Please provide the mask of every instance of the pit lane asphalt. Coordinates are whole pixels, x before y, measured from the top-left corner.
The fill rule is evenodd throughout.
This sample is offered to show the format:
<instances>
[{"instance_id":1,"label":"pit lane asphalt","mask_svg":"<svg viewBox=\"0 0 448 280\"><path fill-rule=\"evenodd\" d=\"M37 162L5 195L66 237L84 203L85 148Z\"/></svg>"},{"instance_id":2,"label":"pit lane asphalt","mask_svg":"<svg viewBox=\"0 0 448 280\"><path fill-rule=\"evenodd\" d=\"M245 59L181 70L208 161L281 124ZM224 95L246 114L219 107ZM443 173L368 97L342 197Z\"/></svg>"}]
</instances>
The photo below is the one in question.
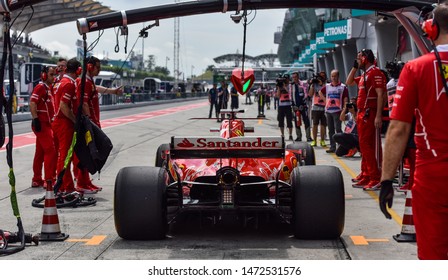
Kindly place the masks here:
<instances>
[{"instance_id":1,"label":"pit lane asphalt","mask_svg":"<svg viewBox=\"0 0 448 280\"><path fill-rule=\"evenodd\" d=\"M156 148L161 144L169 142L170 136L217 136L208 129L220 126L215 120L188 120L194 117L208 117L208 108L205 99L178 103L172 103L102 112L102 120L150 111L176 107L187 104L204 103L202 107L104 129L115 145L98 181L98 175L92 176L94 183L103 187L103 191L95 195L98 202L96 206L81 208L58 208L59 223L62 232L71 236L65 242L42 242L37 246L28 245L24 250L14 255L0 257L0 259L25 260L98 260L205 259L276 259L329 260L343 259L364 260L412 260L416 259L416 243L398 243L391 237L401 232L401 219L404 211L405 195L396 192L393 209L397 220L386 220L378 208L377 193L352 188L350 179L359 172L360 157L346 159L327 154L323 148L315 147L317 165L333 165L339 167L344 177L346 197L346 208L345 229L340 239L327 241L316 240L312 241L294 239L286 226L261 225L258 229L253 227L243 228L234 224L225 223L217 226L206 225L201 227L197 221L192 221L172 227L167 239L159 241L129 241L119 238L115 231L113 217L113 190L115 178L120 168L127 166L142 165L154 166ZM44 190L30 188L32 160L34 153L34 145L14 150L14 167L20 211L25 231L37 235L41 230L43 209L31 207L31 200L44 196ZM4 230L17 231L16 220L13 216L9 200L10 187L8 183L6 159L0 161L0 212L2 216L0 228ZM255 135L279 135L276 119L276 110L265 110L267 120L247 120L246 125L255 127ZM240 108L247 110L244 116L254 118L257 114L256 104L248 105L242 104L244 97L240 97ZM29 130L29 122L14 123L16 132ZM360 240L365 242L360 245Z\"/></svg>"}]
</instances>

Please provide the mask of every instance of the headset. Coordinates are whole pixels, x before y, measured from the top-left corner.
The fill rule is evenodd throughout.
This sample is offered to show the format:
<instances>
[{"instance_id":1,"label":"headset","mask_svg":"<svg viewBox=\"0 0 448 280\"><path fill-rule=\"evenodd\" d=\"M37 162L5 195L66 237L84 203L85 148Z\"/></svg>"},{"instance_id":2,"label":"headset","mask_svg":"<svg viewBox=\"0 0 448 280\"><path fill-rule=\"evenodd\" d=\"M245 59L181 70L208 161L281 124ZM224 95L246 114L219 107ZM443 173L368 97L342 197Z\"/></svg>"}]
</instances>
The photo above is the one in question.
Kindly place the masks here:
<instances>
[{"instance_id":1,"label":"headset","mask_svg":"<svg viewBox=\"0 0 448 280\"><path fill-rule=\"evenodd\" d=\"M440 30L438 22L434 19L434 15L433 14L432 18L425 20L422 24L422 28L424 32L424 35L433 41L437 40L438 36L439 36Z\"/></svg>"},{"instance_id":2,"label":"headset","mask_svg":"<svg viewBox=\"0 0 448 280\"><path fill-rule=\"evenodd\" d=\"M49 67L45 66L42 67L44 68L42 68L40 77L43 82L46 82L48 78L48 75Z\"/></svg>"},{"instance_id":3,"label":"headset","mask_svg":"<svg viewBox=\"0 0 448 280\"><path fill-rule=\"evenodd\" d=\"M368 62L373 63L375 62L375 58L372 50L368 49L363 49L360 51L362 55L361 59L361 63L364 64L368 61Z\"/></svg>"},{"instance_id":4,"label":"headset","mask_svg":"<svg viewBox=\"0 0 448 280\"><path fill-rule=\"evenodd\" d=\"M87 60L87 70L88 72L92 72L94 70L95 64L94 57L90 56Z\"/></svg>"},{"instance_id":5,"label":"headset","mask_svg":"<svg viewBox=\"0 0 448 280\"><path fill-rule=\"evenodd\" d=\"M442 81L443 86L445 90L446 95L448 96L448 86L445 78L443 65L441 60L440 55L434 43L435 39L436 41L440 34L440 27L438 23L435 19L435 16L433 11L432 13L432 17L424 21L421 26L424 33L423 35L427 37L432 41L431 44L432 45L437 62L439 70L440 77Z\"/></svg>"},{"instance_id":6,"label":"headset","mask_svg":"<svg viewBox=\"0 0 448 280\"><path fill-rule=\"evenodd\" d=\"M84 69L80 66L79 66L76 71L76 75L79 76L82 74L83 70Z\"/></svg>"}]
</instances>

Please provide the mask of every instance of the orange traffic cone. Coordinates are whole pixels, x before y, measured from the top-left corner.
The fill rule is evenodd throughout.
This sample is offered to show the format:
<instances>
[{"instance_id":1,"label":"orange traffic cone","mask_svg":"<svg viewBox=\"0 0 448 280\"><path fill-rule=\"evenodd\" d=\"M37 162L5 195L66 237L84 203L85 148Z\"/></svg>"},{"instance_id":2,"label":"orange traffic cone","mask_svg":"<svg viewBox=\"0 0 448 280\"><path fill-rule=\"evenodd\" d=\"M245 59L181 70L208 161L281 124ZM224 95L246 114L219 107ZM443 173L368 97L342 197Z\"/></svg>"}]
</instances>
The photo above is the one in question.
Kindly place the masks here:
<instances>
[{"instance_id":1,"label":"orange traffic cone","mask_svg":"<svg viewBox=\"0 0 448 280\"><path fill-rule=\"evenodd\" d=\"M412 191L408 189L406 196L405 208L403 217L401 233L393 236L394 239L398 242L416 242L416 236L414 223L413 219L412 208Z\"/></svg>"},{"instance_id":2,"label":"orange traffic cone","mask_svg":"<svg viewBox=\"0 0 448 280\"><path fill-rule=\"evenodd\" d=\"M43 214L42 227L41 233L39 235L39 241L62 241L68 238L70 236L63 233L62 234L60 229L58 216L55 197L52 183L48 183L46 190L44 210Z\"/></svg>"}]
</instances>

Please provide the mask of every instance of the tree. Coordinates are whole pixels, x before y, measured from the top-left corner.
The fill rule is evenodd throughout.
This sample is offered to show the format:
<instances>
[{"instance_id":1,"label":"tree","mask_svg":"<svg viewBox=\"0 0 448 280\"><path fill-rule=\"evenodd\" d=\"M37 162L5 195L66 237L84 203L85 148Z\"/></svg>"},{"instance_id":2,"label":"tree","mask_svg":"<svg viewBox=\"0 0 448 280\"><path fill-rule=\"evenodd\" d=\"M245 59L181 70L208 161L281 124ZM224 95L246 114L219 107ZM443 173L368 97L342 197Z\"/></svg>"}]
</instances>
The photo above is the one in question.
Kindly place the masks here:
<instances>
[{"instance_id":1,"label":"tree","mask_svg":"<svg viewBox=\"0 0 448 280\"><path fill-rule=\"evenodd\" d=\"M215 66L213 65L209 65L208 67L207 65L206 71L208 71L213 72L215 68Z\"/></svg>"},{"instance_id":2,"label":"tree","mask_svg":"<svg viewBox=\"0 0 448 280\"><path fill-rule=\"evenodd\" d=\"M152 71L153 71L153 70L156 65L155 59L156 60L154 55L148 55L148 59L145 61L147 65L147 70Z\"/></svg>"},{"instance_id":3,"label":"tree","mask_svg":"<svg viewBox=\"0 0 448 280\"><path fill-rule=\"evenodd\" d=\"M155 72L162 73L167 76L171 73L170 72L167 68L159 66L155 66L154 71Z\"/></svg>"}]
</instances>

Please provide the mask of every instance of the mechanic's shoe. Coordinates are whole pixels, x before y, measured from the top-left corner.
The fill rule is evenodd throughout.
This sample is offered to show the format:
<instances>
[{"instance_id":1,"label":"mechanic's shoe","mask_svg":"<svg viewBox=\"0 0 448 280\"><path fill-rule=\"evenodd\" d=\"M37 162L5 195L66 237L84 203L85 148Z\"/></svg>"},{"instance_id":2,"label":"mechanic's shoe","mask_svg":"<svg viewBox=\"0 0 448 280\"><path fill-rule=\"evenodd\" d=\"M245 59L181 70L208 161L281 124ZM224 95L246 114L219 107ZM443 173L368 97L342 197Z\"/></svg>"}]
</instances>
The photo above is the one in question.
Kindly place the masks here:
<instances>
[{"instance_id":1,"label":"mechanic's shoe","mask_svg":"<svg viewBox=\"0 0 448 280\"><path fill-rule=\"evenodd\" d=\"M367 186L370 182L370 179L368 178L364 178L358 182L354 184L352 184L352 187L355 188L363 188Z\"/></svg>"},{"instance_id":2,"label":"mechanic's shoe","mask_svg":"<svg viewBox=\"0 0 448 280\"><path fill-rule=\"evenodd\" d=\"M335 149L333 148L329 148L331 149L326 150L326 153L335 153Z\"/></svg>"},{"instance_id":3,"label":"mechanic's shoe","mask_svg":"<svg viewBox=\"0 0 448 280\"><path fill-rule=\"evenodd\" d=\"M364 191L375 191L380 190L381 186L381 185L380 181L370 181L368 185L364 187L363 188Z\"/></svg>"},{"instance_id":4,"label":"mechanic's shoe","mask_svg":"<svg viewBox=\"0 0 448 280\"><path fill-rule=\"evenodd\" d=\"M317 144L315 140L313 140L310 145L310 146L315 147L317 146Z\"/></svg>"},{"instance_id":5,"label":"mechanic's shoe","mask_svg":"<svg viewBox=\"0 0 448 280\"><path fill-rule=\"evenodd\" d=\"M295 140L295 142L301 142L302 141L301 138L297 137Z\"/></svg>"},{"instance_id":6,"label":"mechanic's shoe","mask_svg":"<svg viewBox=\"0 0 448 280\"><path fill-rule=\"evenodd\" d=\"M321 147L327 147L326 142L325 144L325 140L321 140L320 143Z\"/></svg>"},{"instance_id":7,"label":"mechanic's shoe","mask_svg":"<svg viewBox=\"0 0 448 280\"><path fill-rule=\"evenodd\" d=\"M89 189L100 191L102 191L102 187L99 187L90 182L90 184L88 186L91 188Z\"/></svg>"},{"instance_id":8,"label":"mechanic's shoe","mask_svg":"<svg viewBox=\"0 0 448 280\"><path fill-rule=\"evenodd\" d=\"M354 157L354 155L358 152L357 148L354 148L350 149L348 153L345 155L343 156L346 157Z\"/></svg>"},{"instance_id":9,"label":"mechanic's shoe","mask_svg":"<svg viewBox=\"0 0 448 280\"><path fill-rule=\"evenodd\" d=\"M407 183L398 188L396 188L396 191L399 192L405 192L411 189L411 187L408 181Z\"/></svg>"},{"instance_id":10,"label":"mechanic's shoe","mask_svg":"<svg viewBox=\"0 0 448 280\"><path fill-rule=\"evenodd\" d=\"M358 174L357 177L351 179L353 183L354 181L354 183L358 182L364 178L362 177L364 177L362 172Z\"/></svg>"},{"instance_id":11,"label":"mechanic's shoe","mask_svg":"<svg viewBox=\"0 0 448 280\"><path fill-rule=\"evenodd\" d=\"M307 140L307 142L312 142L314 140L310 137L308 137Z\"/></svg>"},{"instance_id":12,"label":"mechanic's shoe","mask_svg":"<svg viewBox=\"0 0 448 280\"><path fill-rule=\"evenodd\" d=\"M91 188L89 187L91 186L81 186L77 185L77 187L75 189L77 192L85 194L95 194L99 191L97 190L95 190Z\"/></svg>"},{"instance_id":13,"label":"mechanic's shoe","mask_svg":"<svg viewBox=\"0 0 448 280\"><path fill-rule=\"evenodd\" d=\"M288 139L291 141L293 141L293 139L292 134L291 136L290 134Z\"/></svg>"},{"instance_id":14,"label":"mechanic's shoe","mask_svg":"<svg viewBox=\"0 0 448 280\"><path fill-rule=\"evenodd\" d=\"M31 187L34 188L38 188L45 187L45 185L43 181L32 181Z\"/></svg>"}]
</instances>

